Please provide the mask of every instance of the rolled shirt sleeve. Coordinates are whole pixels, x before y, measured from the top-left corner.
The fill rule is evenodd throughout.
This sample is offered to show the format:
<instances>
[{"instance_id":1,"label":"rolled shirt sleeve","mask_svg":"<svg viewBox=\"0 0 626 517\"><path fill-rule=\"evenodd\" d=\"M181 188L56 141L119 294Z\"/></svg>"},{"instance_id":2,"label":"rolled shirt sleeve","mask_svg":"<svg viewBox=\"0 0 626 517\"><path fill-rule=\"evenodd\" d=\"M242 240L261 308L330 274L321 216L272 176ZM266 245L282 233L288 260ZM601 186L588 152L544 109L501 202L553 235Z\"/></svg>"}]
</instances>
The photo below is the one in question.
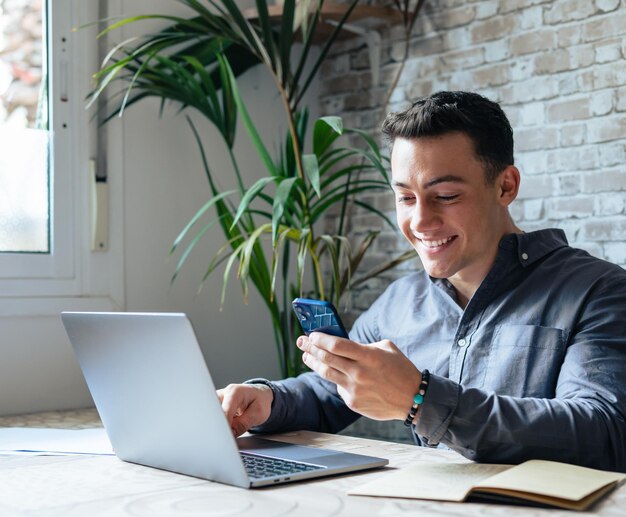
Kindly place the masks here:
<instances>
[{"instance_id":1,"label":"rolled shirt sleeve","mask_svg":"<svg viewBox=\"0 0 626 517\"><path fill-rule=\"evenodd\" d=\"M251 429L252 432L284 432L301 429L314 430L321 432L336 433L353 422L361 416L349 409L338 394L336 385L322 378L314 372L307 372L296 377L278 381L270 381L259 378L246 381L250 383L262 383L270 386L274 394L270 418L262 425Z\"/></svg>"}]
</instances>

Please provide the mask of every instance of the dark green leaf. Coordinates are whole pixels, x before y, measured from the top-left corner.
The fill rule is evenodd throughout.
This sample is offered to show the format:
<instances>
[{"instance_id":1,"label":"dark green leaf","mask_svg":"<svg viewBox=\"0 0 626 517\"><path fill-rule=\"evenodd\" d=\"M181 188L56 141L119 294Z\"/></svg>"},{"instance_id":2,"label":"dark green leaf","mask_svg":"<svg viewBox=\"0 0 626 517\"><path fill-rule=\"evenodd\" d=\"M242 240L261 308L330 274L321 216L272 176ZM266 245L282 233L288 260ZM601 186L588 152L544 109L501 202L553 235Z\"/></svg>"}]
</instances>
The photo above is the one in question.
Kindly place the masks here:
<instances>
[{"instance_id":1,"label":"dark green leaf","mask_svg":"<svg viewBox=\"0 0 626 517\"><path fill-rule=\"evenodd\" d=\"M213 197L200 208L176 238L170 250L170 255L174 252L189 231L206 212L210 208L225 198L236 192L237 191L231 190L219 194Z\"/></svg>"},{"instance_id":2,"label":"dark green leaf","mask_svg":"<svg viewBox=\"0 0 626 517\"><path fill-rule=\"evenodd\" d=\"M215 225L221 218L217 217L202 227L184 251L179 260L176 267L171 279L170 284L174 282L178 275L182 267L186 261L191 252L206 233L209 229Z\"/></svg>"},{"instance_id":3,"label":"dark green leaf","mask_svg":"<svg viewBox=\"0 0 626 517\"><path fill-rule=\"evenodd\" d=\"M301 230L289 227L279 227L278 236L273 252L272 263L271 283L272 287L272 297L275 290L275 286L277 275L277 271L279 259L279 253L288 238L289 239L298 242L300 238ZM285 280L288 277L283 273ZM286 246L285 253L288 253Z\"/></svg>"},{"instance_id":4,"label":"dark green leaf","mask_svg":"<svg viewBox=\"0 0 626 517\"><path fill-rule=\"evenodd\" d=\"M387 223L393 230L397 230L397 226L381 211L372 206L371 205L355 199L354 203L359 206L377 215Z\"/></svg>"},{"instance_id":5,"label":"dark green leaf","mask_svg":"<svg viewBox=\"0 0 626 517\"><path fill-rule=\"evenodd\" d=\"M244 297L247 303L248 287L248 280L252 255L255 248L258 244L258 241L263 234L271 231L271 223L265 223L256 228L248 238L244 242L245 244L241 251L240 258L240 262L238 271L238 275L242 282L244 293Z\"/></svg>"},{"instance_id":6,"label":"dark green leaf","mask_svg":"<svg viewBox=\"0 0 626 517\"><path fill-rule=\"evenodd\" d=\"M172 16L160 15L142 15L140 16L135 16L126 18L111 25L107 27L97 35L98 39L102 37L108 33L125 25L136 22L141 20L158 19L164 19L174 21L181 23L188 23L189 21L182 18Z\"/></svg>"},{"instance_id":7,"label":"dark green leaf","mask_svg":"<svg viewBox=\"0 0 626 517\"><path fill-rule=\"evenodd\" d=\"M242 117L245 126L255 148L262 161L272 176L278 176L278 171L269 153L264 145L239 93L239 92L231 67L221 56L219 59L224 62L224 65L232 85L233 98Z\"/></svg>"},{"instance_id":8,"label":"dark green leaf","mask_svg":"<svg viewBox=\"0 0 626 517\"><path fill-rule=\"evenodd\" d=\"M272 226L272 243L274 244L276 240L277 232L286 208L290 203L290 198L293 187L299 180L299 178L286 178L280 182L277 188L273 205Z\"/></svg>"},{"instance_id":9,"label":"dark green leaf","mask_svg":"<svg viewBox=\"0 0 626 517\"><path fill-rule=\"evenodd\" d=\"M274 34L271 21L268 10L266 0L256 0L256 4L260 23L263 31L263 37L265 45L270 61L272 68L276 68L275 49Z\"/></svg>"},{"instance_id":10,"label":"dark green leaf","mask_svg":"<svg viewBox=\"0 0 626 517\"><path fill-rule=\"evenodd\" d=\"M365 254L380 232L378 231L370 231L362 241L355 255L350 257L349 263L348 267L342 276L340 284L340 290L342 294L350 284L352 271L356 271Z\"/></svg>"},{"instance_id":11,"label":"dark green leaf","mask_svg":"<svg viewBox=\"0 0 626 517\"><path fill-rule=\"evenodd\" d=\"M360 136L365 140L377 159L379 160L381 159L380 150L378 146L375 141L370 134L365 131L357 129L350 128L346 128L345 133L352 133L356 134Z\"/></svg>"},{"instance_id":12,"label":"dark green leaf","mask_svg":"<svg viewBox=\"0 0 626 517\"><path fill-rule=\"evenodd\" d=\"M220 300L220 309L223 308L224 303L226 294L229 277L230 273L235 261L239 256L245 244L245 241L238 246L237 246L231 254L227 262L223 275L222 290Z\"/></svg>"},{"instance_id":13,"label":"dark green leaf","mask_svg":"<svg viewBox=\"0 0 626 517\"><path fill-rule=\"evenodd\" d=\"M321 157L329 147L343 132L343 123L341 117L333 116L323 117L317 120L314 126L314 153L319 157Z\"/></svg>"},{"instance_id":14,"label":"dark green leaf","mask_svg":"<svg viewBox=\"0 0 626 517\"><path fill-rule=\"evenodd\" d=\"M279 46L281 58L280 64L281 66L280 70L277 70L279 79L283 88L287 87L289 79L291 75L290 70L290 65L294 28L293 30L294 15L296 4L296 0L284 0L281 21L281 25L279 42Z\"/></svg>"},{"instance_id":15,"label":"dark green leaf","mask_svg":"<svg viewBox=\"0 0 626 517\"><path fill-rule=\"evenodd\" d=\"M320 173L317 158L315 154L308 154L302 156L302 160L304 172L317 196L321 198L320 181Z\"/></svg>"},{"instance_id":16,"label":"dark green leaf","mask_svg":"<svg viewBox=\"0 0 626 517\"><path fill-rule=\"evenodd\" d=\"M328 235L321 235L318 239L324 243L319 252L319 256L320 258L325 250L327 252L331 260L331 270L333 281L333 285L339 285L340 279L340 263L339 250L333 238Z\"/></svg>"},{"instance_id":17,"label":"dark green leaf","mask_svg":"<svg viewBox=\"0 0 626 517\"><path fill-rule=\"evenodd\" d=\"M240 202L238 208L231 226L231 230L234 228L241 217L249 208L250 204L257 196L269 183L277 181L277 178L273 177L265 177L260 179L251 187L247 190Z\"/></svg>"}]
</instances>

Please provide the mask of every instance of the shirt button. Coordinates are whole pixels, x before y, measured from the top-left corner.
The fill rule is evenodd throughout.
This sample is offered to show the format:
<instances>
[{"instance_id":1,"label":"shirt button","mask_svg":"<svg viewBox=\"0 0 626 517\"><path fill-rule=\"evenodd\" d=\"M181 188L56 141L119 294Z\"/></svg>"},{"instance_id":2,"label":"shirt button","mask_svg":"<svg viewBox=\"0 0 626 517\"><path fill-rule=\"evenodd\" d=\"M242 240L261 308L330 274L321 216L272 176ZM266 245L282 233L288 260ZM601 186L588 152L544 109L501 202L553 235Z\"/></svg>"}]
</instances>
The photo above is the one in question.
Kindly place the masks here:
<instances>
[{"instance_id":1,"label":"shirt button","mask_svg":"<svg viewBox=\"0 0 626 517\"><path fill-rule=\"evenodd\" d=\"M526 253L522 253L521 257L522 257L523 260L527 260L528 258L528 254Z\"/></svg>"},{"instance_id":2,"label":"shirt button","mask_svg":"<svg viewBox=\"0 0 626 517\"><path fill-rule=\"evenodd\" d=\"M466 341L464 338L460 338L457 343L459 347L462 347L466 345Z\"/></svg>"}]
</instances>

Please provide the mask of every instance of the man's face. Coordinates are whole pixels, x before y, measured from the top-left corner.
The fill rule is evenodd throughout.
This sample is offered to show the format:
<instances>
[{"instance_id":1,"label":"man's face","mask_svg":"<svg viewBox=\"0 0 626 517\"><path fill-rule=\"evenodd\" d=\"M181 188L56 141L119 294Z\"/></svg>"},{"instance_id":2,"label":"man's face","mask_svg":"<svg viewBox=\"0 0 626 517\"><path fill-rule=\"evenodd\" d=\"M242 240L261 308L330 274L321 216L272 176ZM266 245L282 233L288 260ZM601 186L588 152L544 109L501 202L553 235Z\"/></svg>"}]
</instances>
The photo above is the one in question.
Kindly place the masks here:
<instances>
[{"instance_id":1,"label":"man's face","mask_svg":"<svg viewBox=\"0 0 626 517\"><path fill-rule=\"evenodd\" d=\"M495 259L500 238L509 231L510 220L506 207L501 198L497 179L493 186L486 183L483 163L477 159L471 139L463 133L455 132L436 137L413 139L395 139L391 156L392 184L396 199L397 221L402 232L418 253L426 271L432 277L449 279L457 288L460 284L478 287L490 269Z\"/></svg>"}]
</instances>

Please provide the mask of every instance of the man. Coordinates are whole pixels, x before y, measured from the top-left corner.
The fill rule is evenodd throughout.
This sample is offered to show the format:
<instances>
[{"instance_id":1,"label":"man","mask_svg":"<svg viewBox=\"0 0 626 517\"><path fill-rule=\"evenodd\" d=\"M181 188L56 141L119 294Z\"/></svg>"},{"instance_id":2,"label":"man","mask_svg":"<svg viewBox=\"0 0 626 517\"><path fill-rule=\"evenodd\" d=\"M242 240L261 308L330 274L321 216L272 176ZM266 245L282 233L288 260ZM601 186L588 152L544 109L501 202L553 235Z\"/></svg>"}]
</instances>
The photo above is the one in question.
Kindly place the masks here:
<instances>
[{"instance_id":1,"label":"man","mask_svg":"<svg viewBox=\"0 0 626 517\"><path fill-rule=\"evenodd\" d=\"M379 420L406 419L425 446L444 445L476 461L514 463L533 458L549 459L626 472L626 271L568 246L563 231L550 229L525 234L513 222L507 210L518 194L520 175L513 161L513 130L499 105L476 94L463 92L441 92L415 102L406 112L389 114L382 128L392 147L391 158L392 179L399 228L417 252L425 269L394 282L356 322L348 340L317 333L297 339L304 361L314 372L277 382L256 379L218 391L225 412L236 436L247 430L270 432L303 429L336 432L363 415ZM429 384L422 383L424 370L430 370ZM413 405L417 412L413 419L408 414ZM426 394L413 400L420 389Z\"/></svg>"}]
</instances>

